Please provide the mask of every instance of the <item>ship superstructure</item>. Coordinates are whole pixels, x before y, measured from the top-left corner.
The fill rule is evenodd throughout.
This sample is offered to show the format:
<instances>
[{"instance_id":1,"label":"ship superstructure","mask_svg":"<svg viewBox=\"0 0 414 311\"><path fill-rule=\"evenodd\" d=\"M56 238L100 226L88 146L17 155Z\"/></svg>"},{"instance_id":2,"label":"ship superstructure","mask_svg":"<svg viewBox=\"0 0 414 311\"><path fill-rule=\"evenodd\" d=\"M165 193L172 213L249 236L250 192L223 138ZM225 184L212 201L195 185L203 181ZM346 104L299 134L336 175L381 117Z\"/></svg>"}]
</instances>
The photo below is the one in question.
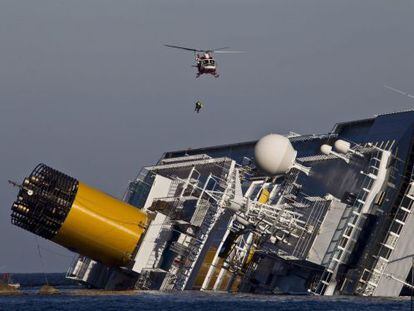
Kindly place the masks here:
<instances>
[{"instance_id":1,"label":"ship superstructure","mask_svg":"<svg viewBox=\"0 0 414 311\"><path fill-rule=\"evenodd\" d=\"M288 145L279 165L290 164L280 171L271 173L258 163L256 141L196 149L168 152L154 165L145 167L129 185L124 200L145 215L146 224L133 252L126 257L122 264L110 265L85 253L78 256L68 270L67 277L92 287L110 289L190 290L235 291L255 293L286 293L295 294L312 293L318 295L353 294L368 296L398 296L410 289L411 271L414 252L412 205L414 200L414 110L382 115L371 118L337 124L330 133L319 135L301 135L293 133L284 136ZM285 147L270 150L283 153ZM276 148L280 139L276 137ZM123 219L124 226L130 225Z\"/></svg>"}]
</instances>

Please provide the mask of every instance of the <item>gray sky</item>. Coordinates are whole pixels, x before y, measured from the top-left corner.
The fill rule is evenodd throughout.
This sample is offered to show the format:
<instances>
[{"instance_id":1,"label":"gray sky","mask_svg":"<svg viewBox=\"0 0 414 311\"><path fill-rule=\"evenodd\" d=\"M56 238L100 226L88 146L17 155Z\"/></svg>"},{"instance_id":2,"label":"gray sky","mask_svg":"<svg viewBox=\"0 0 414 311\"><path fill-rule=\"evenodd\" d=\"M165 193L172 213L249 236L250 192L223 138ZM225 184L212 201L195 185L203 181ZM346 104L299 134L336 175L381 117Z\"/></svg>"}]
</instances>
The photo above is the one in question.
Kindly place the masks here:
<instances>
[{"instance_id":1,"label":"gray sky","mask_svg":"<svg viewBox=\"0 0 414 311\"><path fill-rule=\"evenodd\" d=\"M413 107L414 101L383 88L385 83L414 94L414 2L410 0L268 0L153 1L131 0L36 0L0 0L0 206L0 266L6 266L2 271L29 272L42 271L34 235L10 225L10 206L16 196L16 190L8 186L7 179L11 178L19 181L31 171L37 163L43 162L116 196L122 195L129 180L133 179L142 166L154 163L164 151L253 140L269 132L317 133L329 131L335 122L371 116L375 114ZM196 80L192 54L162 47L164 43L187 45L191 47L208 48L227 46L248 52L240 55L217 55L221 78L203 77ZM39 238L47 271L65 271L72 258L71 252ZM193 111L193 102L198 99L205 101L205 110L197 116Z\"/></svg>"}]
</instances>

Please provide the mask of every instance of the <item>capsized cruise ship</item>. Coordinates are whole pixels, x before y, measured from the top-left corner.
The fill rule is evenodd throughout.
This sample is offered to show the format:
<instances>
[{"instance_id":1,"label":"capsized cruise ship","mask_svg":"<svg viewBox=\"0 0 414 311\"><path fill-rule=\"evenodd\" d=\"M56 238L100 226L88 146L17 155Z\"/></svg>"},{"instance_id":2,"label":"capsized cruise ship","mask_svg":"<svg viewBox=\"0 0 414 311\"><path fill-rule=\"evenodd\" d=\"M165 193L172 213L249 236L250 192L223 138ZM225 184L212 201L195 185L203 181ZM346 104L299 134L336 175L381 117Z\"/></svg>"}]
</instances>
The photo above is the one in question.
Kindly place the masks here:
<instances>
[{"instance_id":1,"label":"capsized cruise ship","mask_svg":"<svg viewBox=\"0 0 414 311\"><path fill-rule=\"evenodd\" d=\"M17 198L12 207L12 223L78 253L67 273L67 277L92 288L176 291L193 290L280 294L391 296L405 295L412 290L411 275L414 252L414 220L412 211L414 198L414 111L406 111L336 124L330 133L318 135L301 135L294 133L284 135L270 134L259 140L204 148L166 152L154 165L144 167L129 185L122 202L48 166L41 164L23 181Z\"/></svg>"}]
</instances>

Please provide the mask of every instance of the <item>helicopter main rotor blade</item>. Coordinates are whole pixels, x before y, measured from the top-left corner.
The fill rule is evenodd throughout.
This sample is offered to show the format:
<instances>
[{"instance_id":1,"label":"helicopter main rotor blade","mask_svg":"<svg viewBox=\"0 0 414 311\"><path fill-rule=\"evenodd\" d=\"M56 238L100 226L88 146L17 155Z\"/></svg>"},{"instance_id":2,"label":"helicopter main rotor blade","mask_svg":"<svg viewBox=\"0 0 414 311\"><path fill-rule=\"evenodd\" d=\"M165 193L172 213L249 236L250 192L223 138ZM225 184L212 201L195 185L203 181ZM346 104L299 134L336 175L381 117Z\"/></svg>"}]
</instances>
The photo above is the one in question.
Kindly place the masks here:
<instances>
[{"instance_id":1,"label":"helicopter main rotor blade","mask_svg":"<svg viewBox=\"0 0 414 311\"><path fill-rule=\"evenodd\" d=\"M195 49L181 46L165 44L163 45L167 47L174 48L189 51L195 52L212 53L229 54L233 54L244 53L244 51L240 51L226 50L230 47L223 47L216 49L211 49L207 50L201 49Z\"/></svg>"},{"instance_id":2,"label":"helicopter main rotor blade","mask_svg":"<svg viewBox=\"0 0 414 311\"><path fill-rule=\"evenodd\" d=\"M216 52L217 51L229 49L229 47L222 47L220 48L209 50L206 51Z\"/></svg>"},{"instance_id":3,"label":"helicopter main rotor blade","mask_svg":"<svg viewBox=\"0 0 414 311\"><path fill-rule=\"evenodd\" d=\"M203 50L196 49L179 46L173 45L164 44L164 46L172 48L180 49L194 52L203 52Z\"/></svg>"},{"instance_id":4,"label":"helicopter main rotor blade","mask_svg":"<svg viewBox=\"0 0 414 311\"><path fill-rule=\"evenodd\" d=\"M219 51L214 51L215 53L220 54L234 54L245 53L245 51L241 51L225 50L217 50Z\"/></svg>"}]
</instances>

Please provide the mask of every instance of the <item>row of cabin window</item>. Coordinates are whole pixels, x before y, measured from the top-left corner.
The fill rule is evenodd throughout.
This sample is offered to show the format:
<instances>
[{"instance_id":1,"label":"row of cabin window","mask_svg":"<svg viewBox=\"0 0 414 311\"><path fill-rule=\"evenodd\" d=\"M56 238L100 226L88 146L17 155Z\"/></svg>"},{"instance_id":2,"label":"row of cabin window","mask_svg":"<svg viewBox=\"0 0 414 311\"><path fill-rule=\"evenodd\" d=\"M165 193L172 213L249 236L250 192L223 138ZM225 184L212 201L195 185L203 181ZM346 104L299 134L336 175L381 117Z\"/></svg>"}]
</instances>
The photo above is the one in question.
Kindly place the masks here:
<instances>
[{"instance_id":1,"label":"row of cabin window","mask_svg":"<svg viewBox=\"0 0 414 311\"><path fill-rule=\"evenodd\" d=\"M202 64L205 65L215 65L215 61L213 60L209 60L205 59L207 60L202 60Z\"/></svg>"}]
</instances>

